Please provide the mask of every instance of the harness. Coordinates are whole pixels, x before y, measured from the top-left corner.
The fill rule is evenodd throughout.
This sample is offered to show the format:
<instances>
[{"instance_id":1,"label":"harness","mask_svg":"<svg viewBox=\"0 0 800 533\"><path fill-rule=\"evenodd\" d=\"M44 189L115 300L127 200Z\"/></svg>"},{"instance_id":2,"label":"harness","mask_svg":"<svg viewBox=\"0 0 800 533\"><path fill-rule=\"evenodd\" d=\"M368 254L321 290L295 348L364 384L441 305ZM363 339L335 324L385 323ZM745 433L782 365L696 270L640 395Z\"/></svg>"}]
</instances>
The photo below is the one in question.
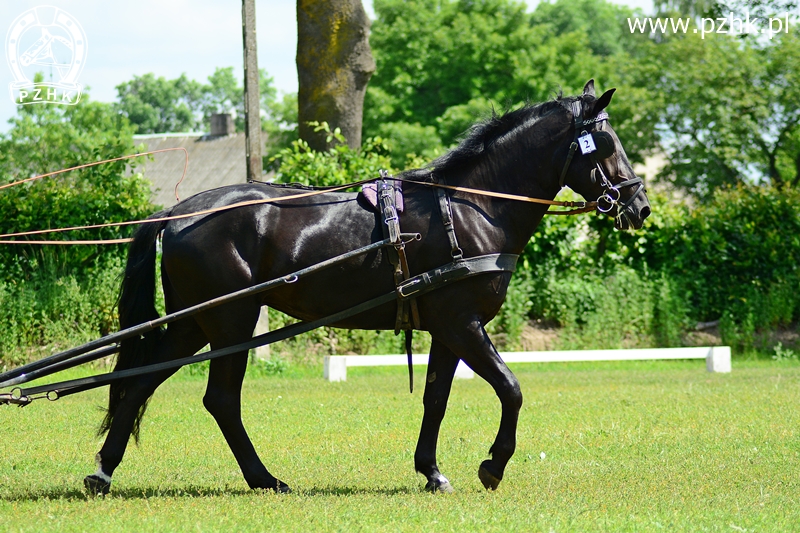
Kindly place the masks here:
<instances>
[{"instance_id":1,"label":"harness","mask_svg":"<svg viewBox=\"0 0 800 533\"><path fill-rule=\"evenodd\" d=\"M604 172L600 161L607 159L616 153L613 137L607 131L589 130L592 126L609 119L609 115L605 111L601 111L593 118L583 119L583 107L580 100L570 102L570 109L574 118L574 137L559 178L559 187L564 188L566 175L576 151L580 148L582 155L588 155L594 167L591 171L591 179L594 184L599 174L604 193L597 199L597 210L606 214L618 205L618 216L627 216L627 212L635 199L645 190L642 178L635 177L613 185ZM620 188L639 184L632 195L625 201L620 203Z\"/></svg>"},{"instance_id":2,"label":"harness","mask_svg":"<svg viewBox=\"0 0 800 533\"><path fill-rule=\"evenodd\" d=\"M450 198L444 188L435 187L436 200L451 249L452 262L443 266L411 278L405 248L406 241L402 240L396 199L396 183L385 170L380 170L380 179L376 181L378 202L383 220L382 228L384 236L392 245L388 248L388 258L394 269L393 275L396 289L397 309L395 324L395 335L404 330L409 374L409 389L413 392L412 342L414 329L421 329L421 324L416 297L442 285L479 273L502 272L511 272L515 270L518 257L516 254L490 254L465 259L456 237Z\"/></svg>"}]
</instances>

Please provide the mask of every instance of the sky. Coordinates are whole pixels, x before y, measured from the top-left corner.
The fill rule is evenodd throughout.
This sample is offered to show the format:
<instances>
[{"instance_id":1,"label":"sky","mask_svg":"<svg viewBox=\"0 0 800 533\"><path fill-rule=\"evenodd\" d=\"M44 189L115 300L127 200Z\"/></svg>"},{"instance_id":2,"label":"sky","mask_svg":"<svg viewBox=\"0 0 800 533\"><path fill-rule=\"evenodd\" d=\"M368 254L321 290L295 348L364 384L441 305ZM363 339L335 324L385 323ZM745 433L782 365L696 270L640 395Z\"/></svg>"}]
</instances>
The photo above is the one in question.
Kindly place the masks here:
<instances>
[{"instance_id":1,"label":"sky","mask_svg":"<svg viewBox=\"0 0 800 533\"><path fill-rule=\"evenodd\" d=\"M232 66L240 79L242 70L241 2L237 0L140 0L134 2L110 2L106 0L16 0L0 2L0 35L4 36L4 51L9 51L8 33L17 18L27 10L40 6L51 6L64 11L80 24L86 36L87 48L84 67L76 81L88 89L93 100L114 102L118 84L149 72L172 79L185 72L189 78L204 82L216 67ZM279 93L297 92L297 75L295 65L296 41L296 0L256 0L257 37L259 66L266 69L273 78ZM7 58L0 61L0 133L8 130L8 119L16 113L9 86L15 80ZM619 0L618 3L652 12L652 0ZM372 0L364 0L365 9L373 17ZM42 31L34 29L22 34L31 43L31 36ZM528 0L532 10L539 0ZM44 67L46 78L50 73Z\"/></svg>"}]
</instances>

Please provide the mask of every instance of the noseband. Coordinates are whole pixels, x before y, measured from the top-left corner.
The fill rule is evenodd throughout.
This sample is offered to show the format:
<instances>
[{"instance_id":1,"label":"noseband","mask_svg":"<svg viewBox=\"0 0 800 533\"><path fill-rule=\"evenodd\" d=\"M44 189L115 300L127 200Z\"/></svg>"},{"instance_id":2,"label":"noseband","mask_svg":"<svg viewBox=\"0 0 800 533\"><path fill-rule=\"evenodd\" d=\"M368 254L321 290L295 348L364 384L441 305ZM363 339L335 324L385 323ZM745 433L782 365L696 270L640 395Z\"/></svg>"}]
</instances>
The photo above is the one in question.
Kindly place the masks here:
<instances>
[{"instance_id":1,"label":"noseband","mask_svg":"<svg viewBox=\"0 0 800 533\"><path fill-rule=\"evenodd\" d=\"M573 157L580 146L582 155L588 155L594 167L589 175L594 184L598 173L603 187L603 192L597 201L597 210L603 213L609 213L615 206L619 206L618 213L628 211L636 197L644 191L644 184L642 178L636 177L629 179L617 184L612 184L604 172L600 161L610 158L616 153L614 139L607 131L588 131L588 127L608 119L609 115L604 111L599 112L596 117L584 120L581 101L569 102L574 118L574 137L564 166L560 175L559 184L562 189L565 184L565 178ZM639 184L632 195L624 202L620 202L621 194L619 189L635 184Z\"/></svg>"}]
</instances>

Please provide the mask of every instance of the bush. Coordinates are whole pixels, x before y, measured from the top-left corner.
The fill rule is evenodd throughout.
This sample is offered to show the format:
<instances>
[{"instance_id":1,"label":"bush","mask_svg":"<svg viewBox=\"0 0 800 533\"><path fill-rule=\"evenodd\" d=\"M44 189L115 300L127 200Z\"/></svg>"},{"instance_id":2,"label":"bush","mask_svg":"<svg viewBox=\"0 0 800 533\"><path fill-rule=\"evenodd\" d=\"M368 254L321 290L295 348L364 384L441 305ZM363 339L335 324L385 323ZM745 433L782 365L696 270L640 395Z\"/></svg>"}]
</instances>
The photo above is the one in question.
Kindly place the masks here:
<instances>
[{"instance_id":1,"label":"bush","mask_svg":"<svg viewBox=\"0 0 800 533\"><path fill-rule=\"evenodd\" d=\"M0 284L0 368L9 368L94 339L118 329L118 316L116 310L116 302L119 284L118 273L122 271L121 258L113 258L84 270L85 275L78 277L70 275L64 276L58 269L46 268L37 271L28 278Z\"/></svg>"},{"instance_id":2,"label":"bush","mask_svg":"<svg viewBox=\"0 0 800 533\"><path fill-rule=\"evenodd\" d=\"M369 138L365 140L360 150L355 150L346 145L346 140L338 128L331 131L327 123L314 123L316 132L323 131L327 133L327 141L331 146L326 152L317 152L311 149L306 142L301 139L292 142L290 147L285 148L269 159L268 166L276 170L276 181L283 183L297 183L316 186L333 186L366 179L377 178L381 169L392 170L388 147L382 138Z\"/></svg>"},{"instance_id":3,"label":"bush","mask_svg":"<svg viewBox=\"0 0 800 533\"><path fill-rule=\"evenodd\" d=\"M752 329L771 328L787 324L800 317L800 294L797 289L800 284L800 190L739 186L718 191L710 202L698 206L685 216L674 219L661 228L648 261L653 269L661 269L685 288L691 317L697 320L708 321L723 318L746 333Z\"/></svg>"},{"instance_id":4,"label":"bush","mask_svg":"<svg viewBox=\"0 0 800 533\"><path fill-rule=\"evenodd\" d=\"M603 217L546 217L523 253L533 274L531 317L555 322L566 328L571 346L587 342L590 332L598 333L597 345L612 345L630 336L624 327L611 334L604 327L615 328L616 321L607 321L609 313L624 311L607 305L607 300L620 297L619 287L610 276L629 269L648 285L652 300L650 334L642 338L641 346L651 342L659 346L681 345L694 322L720 320L721 339L739 352L756 349L757 332L787 326L800 317L800 194L798 190L741 186L716 192L711 201L692 208L671 202L665 196L651 195L653 214L642 231L620 232L613 229L611 220Z\"/></svg>"},{"instance_id":5,"label":"bush","mask_svg":"<svg viewBox=\"0 0 800 533\"><path fill-rule=\"evenodd\" d=\"M79 106L22 106L11 122L10 132L0 136L0 183L8 183L39 174L134 153L132 129L125 119L114 113L111 105L84 100ZM129 162L119 161L37 180L5 189L0 193L0 234L98 224L139 219L154 211L149 199L149 183L139 174L131 174L125 169ZM41 268L55 268L64 276L84 277L86 270L109 257L124 255L125 245L47 247L32 245L5 245L0 248L0 280L31 278ZM132 231L128 226L35 236L49 240L70 239L111 239L128 237Z\"/></svg>"}]
</instances>

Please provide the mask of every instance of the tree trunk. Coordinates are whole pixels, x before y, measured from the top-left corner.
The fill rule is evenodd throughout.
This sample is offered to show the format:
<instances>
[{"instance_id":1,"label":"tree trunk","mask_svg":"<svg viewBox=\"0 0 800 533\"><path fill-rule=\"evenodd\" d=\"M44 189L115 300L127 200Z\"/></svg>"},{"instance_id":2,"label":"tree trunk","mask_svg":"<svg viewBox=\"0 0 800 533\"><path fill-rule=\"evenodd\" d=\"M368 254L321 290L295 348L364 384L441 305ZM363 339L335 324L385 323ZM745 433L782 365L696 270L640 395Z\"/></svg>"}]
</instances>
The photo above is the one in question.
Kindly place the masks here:
<instances>
[{"instance_id":1,"label":"tree trunk","mask_svg":"<svg viewBox=\"0 0 800 533\"><path fill-rule=\"evenodd\" d=\"M297 62L299 82L298 104L299 108L299 134L315 151L327 148L325 134L314 133L314 128L308 125L310 121L327 122L332 129L339 127L351 148L359 148L361 141L363 102L367 84L375 69L375 63L369 46L368 37L370 22L360 0L297 0L298 35Z\"/></svg>"}]
</instances>

